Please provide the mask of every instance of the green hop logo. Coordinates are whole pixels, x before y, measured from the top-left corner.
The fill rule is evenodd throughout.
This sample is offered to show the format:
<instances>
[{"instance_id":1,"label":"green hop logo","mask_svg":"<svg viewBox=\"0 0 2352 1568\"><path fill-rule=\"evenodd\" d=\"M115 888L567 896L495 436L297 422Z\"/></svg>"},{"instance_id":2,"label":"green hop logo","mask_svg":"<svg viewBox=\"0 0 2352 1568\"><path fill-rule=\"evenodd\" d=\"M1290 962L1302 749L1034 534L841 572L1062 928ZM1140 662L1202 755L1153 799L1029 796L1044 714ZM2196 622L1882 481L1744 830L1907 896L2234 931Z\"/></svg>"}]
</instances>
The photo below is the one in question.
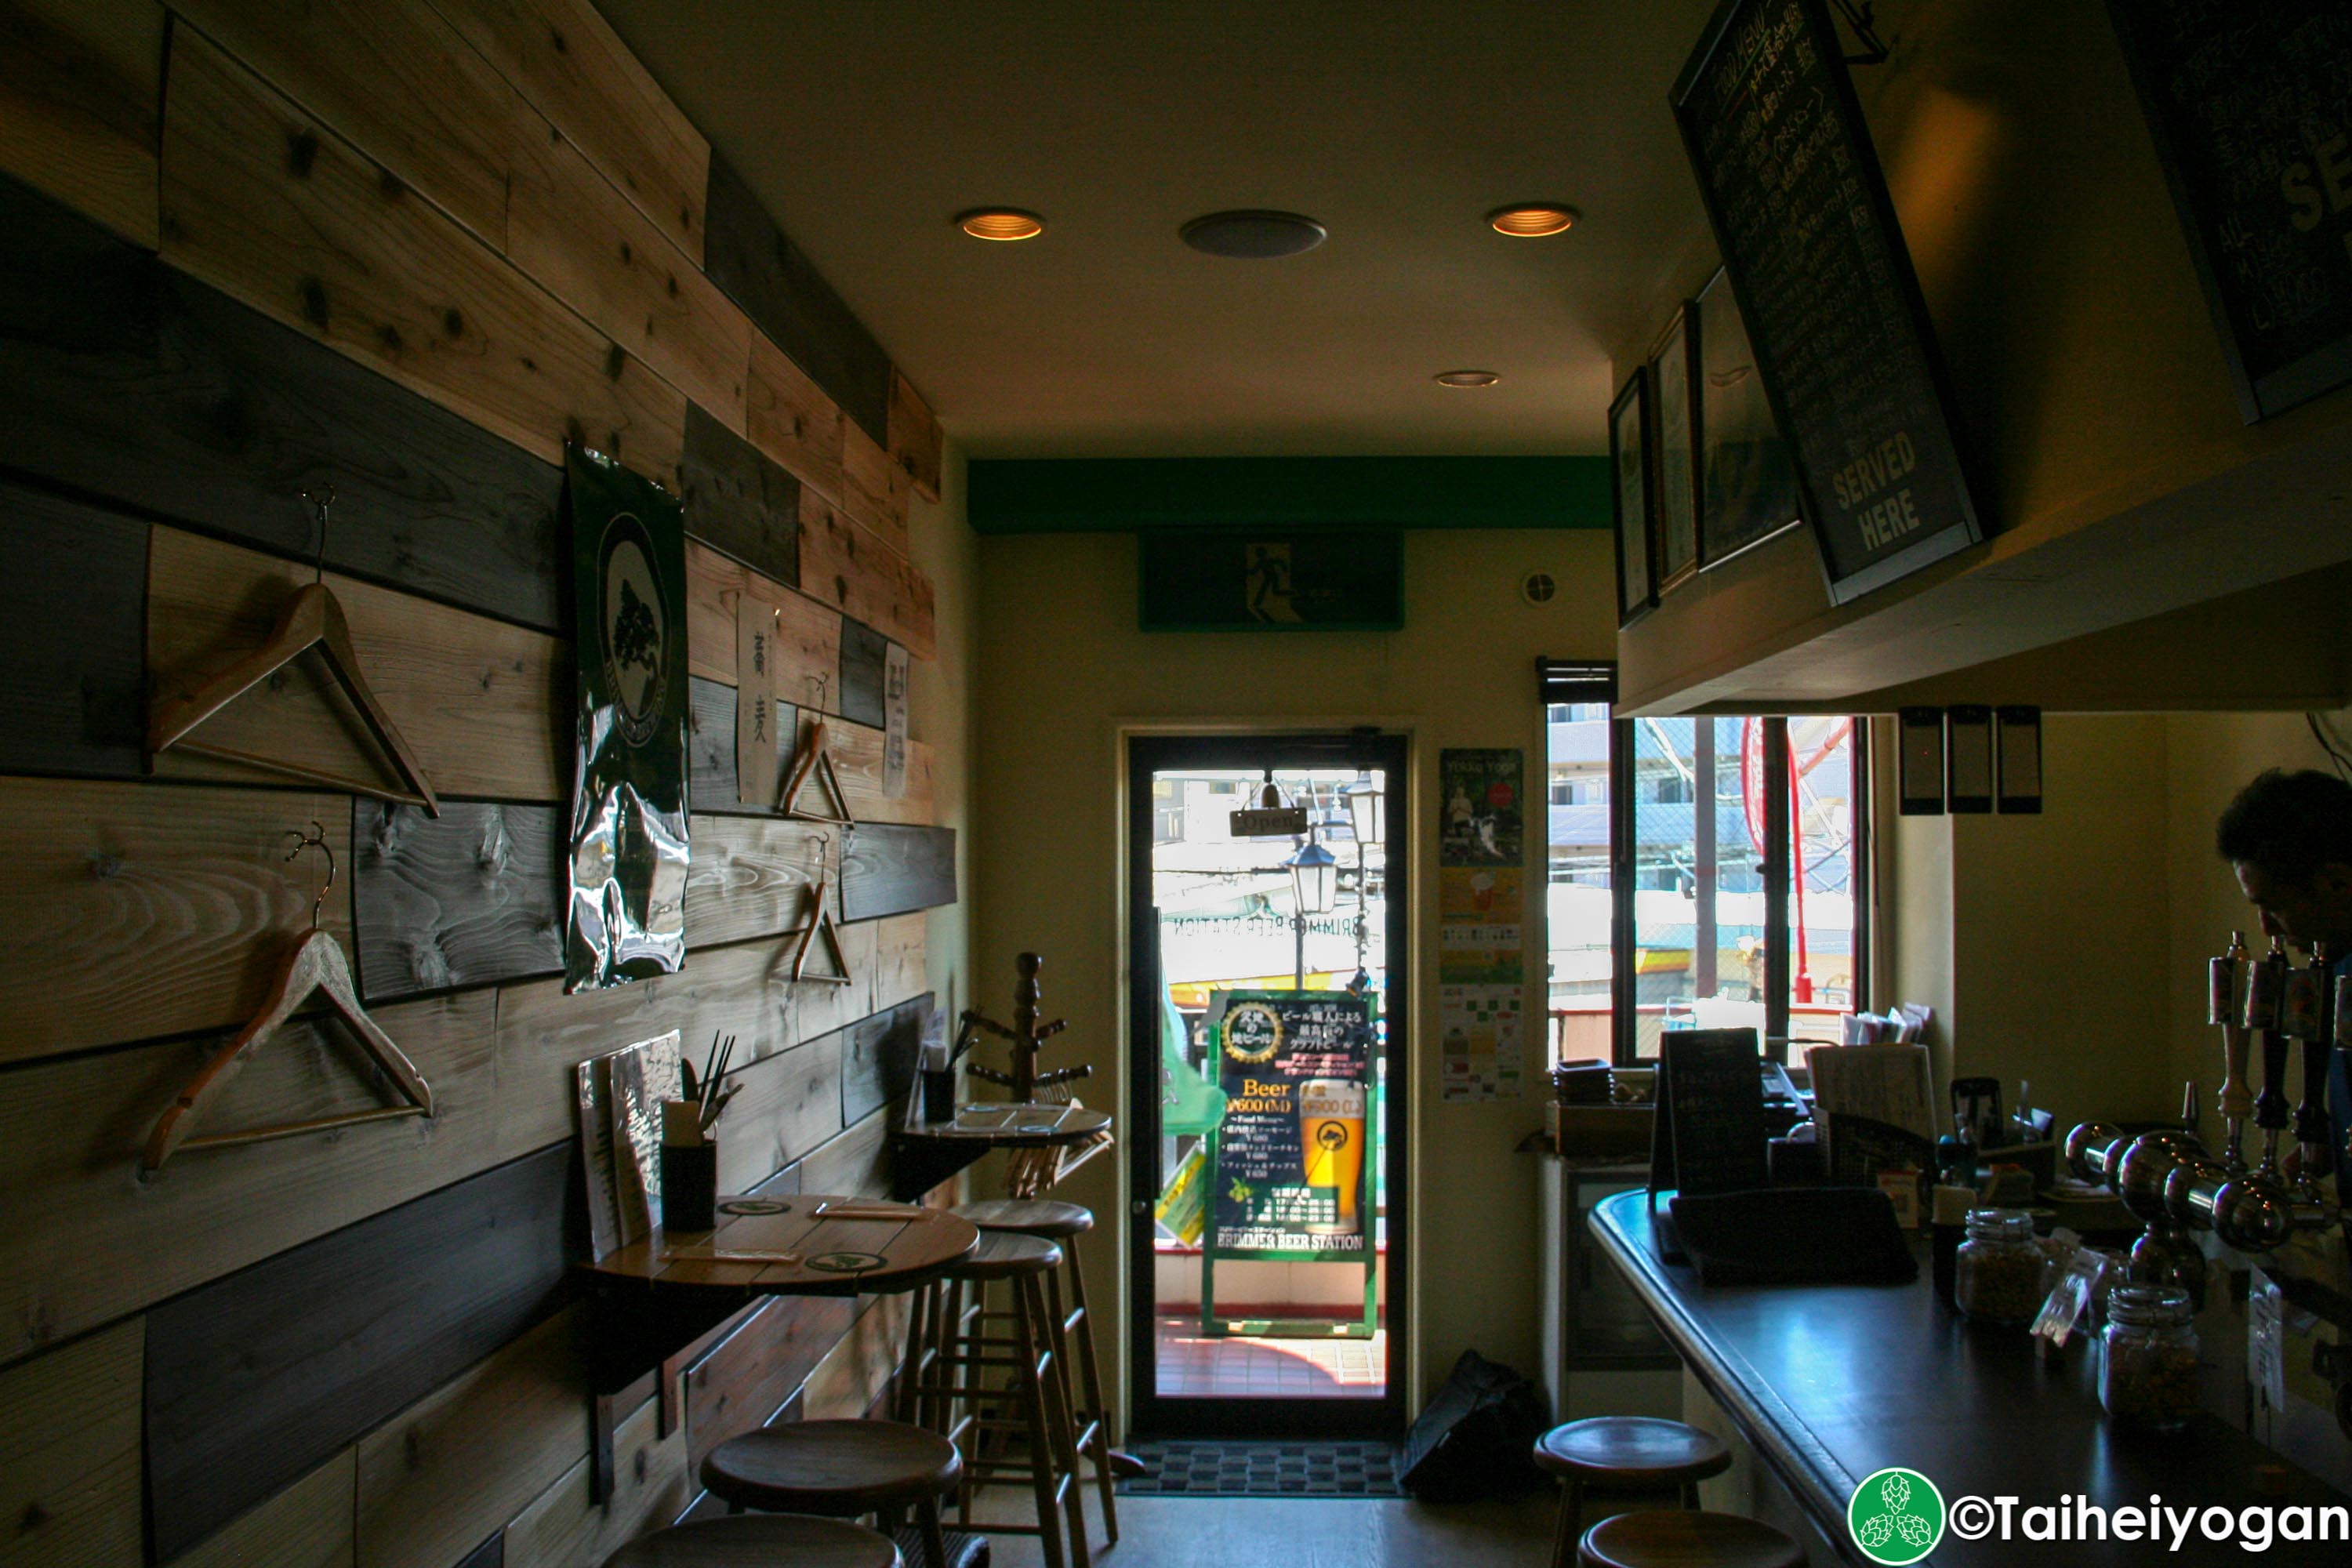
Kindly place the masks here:
<instances>
[{"instance_id":1,"label":"green hop logo","mask_svg":"<svg viewBox=\"0 0 2352 1568\"><path fill-rule=\"evenodd\" d=\"M1927 1479L1917 1472L1901 1468L1885 1468L1867 1477L1856 1489L1849 1503L1848 1521L1852 1538L1872 1562L1896 1566L1916 1563L1933 1550L1945 1532L1946 1512L1940 1494Z\"/></svg>"}]
</instances>

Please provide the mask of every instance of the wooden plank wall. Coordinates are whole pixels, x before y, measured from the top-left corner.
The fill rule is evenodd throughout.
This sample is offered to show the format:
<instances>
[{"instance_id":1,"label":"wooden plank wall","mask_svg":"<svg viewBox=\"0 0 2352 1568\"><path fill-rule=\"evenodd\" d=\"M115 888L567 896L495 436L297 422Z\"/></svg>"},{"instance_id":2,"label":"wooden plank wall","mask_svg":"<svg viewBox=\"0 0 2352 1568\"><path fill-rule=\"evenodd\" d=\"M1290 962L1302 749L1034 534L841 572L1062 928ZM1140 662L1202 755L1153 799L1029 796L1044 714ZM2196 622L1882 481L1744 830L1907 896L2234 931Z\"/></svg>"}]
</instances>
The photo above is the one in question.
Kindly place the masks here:
<instances>
[{"instance_id":1,"label":"wooden plank wall","mask_svg":"<svg viewBox=\"0 0 2352 1568\"><path fill-rule=\"evenodd\" d=\"M16 633L0 708L0 913L42 953L0 984L0 1568L57 1563L374 1568L588 1564L693 1504L692 1463L719 1440L783 1413L861 1407L878 1389L898 1320L863 1302L777 1300L738 1316L670 1365L677 1397L619 1412L612 1497L591 1500L590 1419L569 1263L583 1249L571 1080L579 1061L667 1029L740 1037L721 1178L733 1190L887 1192L885 1131L929 1012L926 911L956 898L921 741L896 795L884 783L881 675L892 644L935 658L930 588L909 560L909 496L937 500L940 432L919 394L585 0L0 0L0 503L17 550L0 602ZM567 439L596 445L684 496L689 537L693 846L681 973L568 998L559 977L570 688L560 463ZM437 1114L183 1155L142 1181L136 1155L161 1109L258 1002L278 952L309 924L321 869L282 851L315 820L339 852L319 922L351 952L370 1010L434 1084ZM235 764L142 750L149 699L196 682L263 635L293 587L320 572L345 607L367 673L444 795L439 817ZM736 615L746 597L776 606L781 763L824 721L858 830L795 822L736 790ZM250 1058L212 1117L224 1129L365 1108L386 1088L341 1025L308 1019ZM322 672L298 663L214 721L207 739L354 777L379 766ZM779 982L822 871L856 978L848 987ZM326 484L336 498L323 531L300 492Z\"/></svg>"}]
</instances>

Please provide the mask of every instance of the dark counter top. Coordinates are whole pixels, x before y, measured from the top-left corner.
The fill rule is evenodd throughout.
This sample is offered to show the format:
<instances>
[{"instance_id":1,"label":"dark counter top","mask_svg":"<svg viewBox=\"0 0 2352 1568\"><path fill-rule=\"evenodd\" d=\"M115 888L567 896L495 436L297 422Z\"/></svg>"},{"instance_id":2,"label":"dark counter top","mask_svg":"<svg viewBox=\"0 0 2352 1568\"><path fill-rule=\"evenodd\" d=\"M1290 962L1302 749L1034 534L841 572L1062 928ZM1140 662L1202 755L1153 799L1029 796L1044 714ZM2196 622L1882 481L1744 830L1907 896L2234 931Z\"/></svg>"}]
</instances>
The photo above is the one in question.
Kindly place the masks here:
<instances>
[{"instance_id":1,"label":"dark counter top","mask_svg":"<svg viewBox=\"0 0 2352 1568\"><path fill-rule=\"evenodd\" d=\"M2109 1427L2096 1397L2096 1349L2079 1334L2057 1360L2044 1362L2023 1332L1971 1326L1935 1299L1926 1272L1908 1285L1703 1287L1694 1268L1660 1257L1645 1194L1627 1192L1595 1205L1591 1227L1680 1355L1832 1540L1868 1568L1843 1523L1854 1487L1878 1468L1899 1465L1928 1477L1949 1507L1962 1496L2017 1498L2016 1511L2082 1496L2099 1508L2147 1507L2152 1493L2174 1508L2271 1504L2345 1508L2351 1500L2210 1415L2176 1435L2141 1436ZM2277 1542L2263 1556L2192 1533L2179 1552L2146 1542L2033 1542L2014 1535L1963 1542L1948 1534L1928 1561L1941 1568L2042 1562L2206 1563L2344 1562L2352 1557L2339 1537L2326 1545ZM2272 1496L2263 1496L2263 1468L2276 1467Z\"/></svg>"}]
</instances>

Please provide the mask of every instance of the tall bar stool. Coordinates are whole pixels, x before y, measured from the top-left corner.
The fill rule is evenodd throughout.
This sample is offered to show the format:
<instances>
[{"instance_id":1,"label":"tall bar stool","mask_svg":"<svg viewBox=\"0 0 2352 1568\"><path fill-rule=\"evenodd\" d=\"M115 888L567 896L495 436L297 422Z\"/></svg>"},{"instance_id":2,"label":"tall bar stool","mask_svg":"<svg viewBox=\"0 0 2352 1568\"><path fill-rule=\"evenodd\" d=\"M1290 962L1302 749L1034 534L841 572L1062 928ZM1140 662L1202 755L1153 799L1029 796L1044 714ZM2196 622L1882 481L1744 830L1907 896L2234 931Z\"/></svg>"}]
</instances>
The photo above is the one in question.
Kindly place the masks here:
<instances>
[{"instance_id":1,"label":"tall bar stool","mask_svg":"<svg viewBox=\"0 0 2352 1568\"><path fill-rule=\"evenodd\" d=\"M746 1433L719 1444L705 1458L700 1471L702 1485L737 1515L746 1510L845 1519L877 1514L889 1524L902 1510L914 1511L923 1568L950 1568L951 1559L940 1527L940 1499L961 1487L962 1467L958 1449L945 1436L899 1421L854 1420L800 1421Z\"/></svg>"},{"instance_id":2,"label":"tall bar stool","mask_svg":"<svg viewBox=\"0 0 2352 1568\"><path fill-rule=\"evenodd\" d=\"M1665 1510L1622 1514L1601 1521L1585 1534L1579 1547L1576 1568L1804 1568L1806 1555L1794 1541L1775 1528L1745 1517L1714 1512Z\"/></svg>"},{"instance_id":3,"label":"tall bar stool","mask_svg":"<svg viewBox=\"0 0 2352 1568\"><path fill-rule=\"evenodd\" d=\"M925 1290L918 1305L901 1381L900 1414L911 1413L948 1436L962 1452L963 1468L958 1504L959 1528L987 1532L1038 1536L1045 1568L1089 1568L1077 1457L1069 1425L1070 1396L1044 1283L1063 1263L1062 1248L1038 1237L1002 1232L983 1235L979 1248ZM973 1493L996 1475L1025 1474L1034 1497L1035 1524L972 1521ZM1013 1304L1007 1312L991 1313L983 1308L986 1287L1004 1283ZM1024 1447L1019 1459L1006 1458L992 1439L1018 1439ZM1058 1512L1067 1518L1067 1558ZM1011 1331L992 1332L999 1321Z\"/></svg>"},{"instance_id":4,"label":"tall bar stool","mask_svg":"<svg viewBox=\"0 0 2352 1568\"><path fill-rule=\"evenodd\" d=\"M1585 1491L1675 1491L1684 1510L1698 1509L1697 1483L1728 1469L1733 1458L1722 1439L1682 1422L1643 1416L1608 1416L1574 1421L1553 1428L1538 1440L1532 1455L1538 1467L1563 1480L1564 1486L1552 1559L1553 1568L1578 1568Z\"/></svg>"},{"instance_id":5,"label":"tall bar stool","mask_svg":"<svg viewBox=\"0 0 2352 1568\"><path fill-rule=\"evenodd\" d=\"M1070 1368L1064 1384L1076 1383L1083 1389L1084 1404L1070 1412L1074 1448L1093 1461L1108 1545L1119 1540L1115 1499L1115 1472L1108 1438L1108 1413L1076 1238L1094 1228L1094 1215L1082 1205L1059 1200L1007 1198L967 1203L951 1211L987 1235L1003 1233L1023 1235L1055 1242L1065 1253L1065 1267L1045 1278L1055 1349ZM1069 1300L1066 1311L1060 1281L1069 1281Z\"/></svg>"},{"instance_id":6,"label":"tall bar stool","mask_svg":"<svg viewBox=\"0 0 2352 1568\"><path fill-rule=\"evenodd\" d=\"M841 1521L785 1514L758 1514L719 1519L664 1529L631 1542L604 1560L604 1568L772 1568L788 1563L795 1568L904 1568L894 1542L874 1531Z\"/></svg>"}]
</instances>

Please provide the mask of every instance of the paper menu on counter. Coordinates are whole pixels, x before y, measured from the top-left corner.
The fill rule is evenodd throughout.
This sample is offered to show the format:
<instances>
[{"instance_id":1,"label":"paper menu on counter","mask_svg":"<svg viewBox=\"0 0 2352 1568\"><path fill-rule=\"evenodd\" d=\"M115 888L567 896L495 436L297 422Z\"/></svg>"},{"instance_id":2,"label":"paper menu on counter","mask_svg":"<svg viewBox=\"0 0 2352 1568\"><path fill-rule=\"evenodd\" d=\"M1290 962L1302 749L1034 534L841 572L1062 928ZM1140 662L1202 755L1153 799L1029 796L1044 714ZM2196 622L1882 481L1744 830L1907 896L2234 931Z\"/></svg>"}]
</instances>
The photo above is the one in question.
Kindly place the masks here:
<instances>
[{"instance_id":1,"label":"paper menu on counter","mask_svg":"<svg viewBox=\"0 0 2352 1568\"><path fill-rule=\"evenodd\" d=\"M1925 1046L1811 1047L1805 1052L1826 1159L1834 1170L1833 1127L1838 1118L1861 1118L1910 1134L1932 1146L1937 1136L1930 1056Z\"/></svg>"},{"instance_id":2,"label":"paper menu on counter","mask_svg":"<svg viewBox=\"0 0 2352 1568\"><path fill-rule=\"evenodd\" d=\"M575 1077L592 1245L598 1256L646 1237L657 1222L660 1196L659 1157L661 1102L682 1098L680 1035L677 1030L577 1066Z\"/></svg>"}]
</instances>

